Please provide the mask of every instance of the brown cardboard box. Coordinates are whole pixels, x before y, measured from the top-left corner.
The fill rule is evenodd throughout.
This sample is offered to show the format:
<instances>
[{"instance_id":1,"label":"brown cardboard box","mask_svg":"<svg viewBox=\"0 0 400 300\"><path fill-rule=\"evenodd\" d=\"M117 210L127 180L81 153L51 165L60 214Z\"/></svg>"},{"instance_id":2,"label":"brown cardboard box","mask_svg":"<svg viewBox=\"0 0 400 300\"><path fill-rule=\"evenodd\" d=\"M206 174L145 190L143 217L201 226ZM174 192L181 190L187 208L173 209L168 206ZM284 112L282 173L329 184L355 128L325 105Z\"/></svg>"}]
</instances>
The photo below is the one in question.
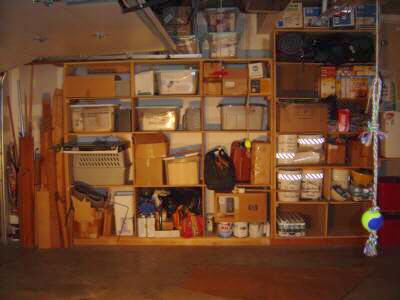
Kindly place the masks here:
<instances>
[{"instance_id":1,"label":"brown cardboard box","mask_svg":"<svg viewBox=\"0 0 400 300\"><path fill-rule=\"evenodd\" d=\"M205 81L204 84L204 91L205 95L213 95L211 96L218 95L222 95L222 81Z\"/></svg>"},{"instance_id":2,"label":"brown cardboard box","mask_svg":"<svg viewBox=\"0 0 400 300\"><path fill-rule=\"evenodd\" d=\"M270 158L271 154L271 144L267 142L256 141L252 143L251 154L251 184L270 184L271 178L271 162Z\"/></svg>"},{"instance_id":3,"label":"brown cardboard box","mask_svg":"<svg viewBox=\"0 0 400 300\"><path fill-rule=\"evenodd\" d=\"M346 164L346 146L343 142L343 144L334 144L328 143L327 146L327 164L336 165Z\"/></svg>"},{"instance_id":4,"label":"brown cardboard box","mask_svg":"<svg viewBox=\"0 0 400 300\"><path fill-rule=\"evenodd\" d=\"M272 93L271 80L272 79L266 78L263 78L259 79L251 79L250 82L250 93L254 95L269 95Z\"/></svg>"},{"instance_id":5,"label":"brown cardboard box","mask_svg":"<svg viewBox=\"0 0 400 300\"><path fill-rule=\"evenodd\" d=\"M288 104L280 104L278 107L278 116L277 120L278 124L278 130L282 132L316 132L327 131L328 108L326 104L300 104L290 103Z\"/></svg>"},{"instance_id":6,"label":"brown cardboard box","mask_svg":"<svg viewBox=\"0 0 400 300\"><path fill-rule=\"evenodd\" d=\"M267 193L236 193L232 194L220 193L215 193L214 206L215 221L218 222L224 221L231 222L239 221L252 222L265 222L267 218ZM228 214L221 211L222 209L220 205L220 197L225 198L223 197L233 198L233 212Z\"/></svg>"},{"instance_id":7,"label":"brown cardboard box","mask_svg":"<svg viewBox=\"0 0 400 300\"><path fill-rule=\"evenodd\" d=\"M363 144L360 140L351 140L349 143L349 151L350 165L362 168L367 168L372 166L372 146L367 146Z\"/></svg>"},{"instance_id":8,"label":"brown cardboard box","mask_svg":"<svg viewBox=\"0 0 400 300\"><path fill-rule=\"evenodd\" d=\"M207 62L203 64L204 77L207 78L220 78L220 76L219 75L215 75L215 72L217 72L221 70L222 68L222 63L220 62Z\"/></svg>"},{"instance_id":9,"label":"brown cardboard box","mask_svg":"<svg viewBox=\"0 0 400 300\"><path fill-rule=\"evenodd\" d=\"M246 95L248 91L248 70L246 69L232 68L229 68L225 69L227 73L223 78L223 95L231 96L240 95Z\"/></svg>"},{"instance_id":10,"label":"brown cardboard box","mask_svg":"<svg viewBox=\"0 0 400 300\"><path fill-rule=\"evenodd\" d=\"M115 97L115 80L114 76L105 75L99 76L91 75L89 76L65 76L64 82L65 96L70 97Z\"/></svg>"},{"instance_id":11,"label":"brown cardboard box","mask_svg":"<svg viewBox=\"0 0 400 300\"><path fill-rule=\"evenodd\" d=\"M134 135L134 141L135 177L135 183L138 185L163 185L163 158L168 155L168 142L167 137L161 133L149 134L138 134Z\"/></svg>"},{"instance_id":12,"label":"brown cardboard box","mask_svg":"<svg viewBox=\"0 0 400 300\"><path fill-rule=\"evenodd\" d=\"M74 209L74 222L73 226L74 230L74 237L81 238L97 238L101 235L103 223L103 211L98 209L92 208L90 202L85 200L80 200L75 197L72 197Z\"/></svg>"}]
</instances>

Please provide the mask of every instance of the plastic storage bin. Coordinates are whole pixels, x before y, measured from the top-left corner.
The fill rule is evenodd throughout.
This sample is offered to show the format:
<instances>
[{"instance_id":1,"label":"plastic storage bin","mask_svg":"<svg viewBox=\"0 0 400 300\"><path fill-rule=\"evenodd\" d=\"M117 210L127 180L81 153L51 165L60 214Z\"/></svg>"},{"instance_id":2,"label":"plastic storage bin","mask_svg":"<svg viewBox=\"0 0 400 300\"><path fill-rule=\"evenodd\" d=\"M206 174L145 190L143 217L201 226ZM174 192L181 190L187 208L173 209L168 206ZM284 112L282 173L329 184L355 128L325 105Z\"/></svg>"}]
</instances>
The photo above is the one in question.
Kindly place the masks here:
<instances>
[{"instance_id":1,"label":"plastic storage bin","mask_svg":"<svg viewBox=\"0 0 400 300\"><path fill-rule=\"evenodd\" d=\"M115 112L119 105L111 104L102 104L82 105L70 105L72 120L72 132L106 132L115 130Z\"/></svg>"},{"instance_id":2,"label":"plastic storage bin","mask_svg":"<svg viewBox=\"0 0 400 300\"><path fill-rule=\"evenodd\" d=\"M197 94L197 84L198 70L166 70L164 71L158 71L157 73L158 87L160 95L179 94Z\"/></svg>"},{"instance_id":3,"label":"plastic storage bin","mask_svg":"<svg viewBox=\"0 0 400 300\"><path fill-rule=\"evenodd\" d=\"M166 173L167 180L167 184L172 185L195 185L199 184L199 161L200 161L198 153L193 154L180 157L172 157L164 158Z\"/></svg>"},{"instance_id":4,"label":"plastic storage bin","mask_svg":"<svg viewBox=\"0 0 400 300\"><path fill-rule=\"evenodd\" d=\"M237 9L229 8L213 8L205 10L205 15L207 22L208 28L208 32L234 32L236 28L236 23Z\"/></svg>"},{"instance_id":5,"label":"plastic storage bin","mask_svg":"<svg viewBox=\"0 0 400 300\"><path fill-rule=\"evenodd\" d=\"M209 33L210 56L212 58L223 58L236 57L237 53L238 42L239 38L238 37L238 33L232 32L228 32L224 33Z\"/></svg>"},{"instance_id":6,"label":"plastic storage bin","mask_svg":"<svg viewBox=\"0 0 400 300\"><path fill-rule=\"evenodd\" d=\"M221 124L222 130L246 130L246 105L242 104L219 104L218 107L220 108ZM248 130L263 130L265 126L266 122L266 118L265 113L266 105L262 104L250 104L247 112Z\"/></svg>"},{"instance_id":7,"label":"plastic storage bin","mask_svg":"<svg viewBox=\"0 0 400 300\"><path fill-rule=\"evenodd\" d=\"M186 130L192 131L196 131L201 130L201 115L200 108L194 108L190 107L188 108L187 108L183 117L183 128Z\"/></svg>"},{"instance_id":8,"label":"plastic storage bin","mask_svg":"<svg viewBox=\"0 0 400 300\"><path fill-rule=\"evenodd\" d=\"M172 106L153 106L151 107L137 107L138 120L138 124L139 130L146 131L173 130L178 129L179 125L180 107Z\"/></svg>"},{"instance_id":9,"label":"plastic storage bin","mask_svg":"<svg viewBox=\"0 0 400 300\"><path fill-rule=\"evenodd\" d=\"M91 185L122 185L126 183L128 176L129 164L126 159L127 155L126 151L122 151L117 153L97 154L77 154L73 156L73 175L74 181L81 181Z\"/></svg>"},{"instance_id":10,"label":"plastic storage bin","mask_svg":"<svg viewBox=\"0 0 400 300\"><path fill-rule=\"evenodd\" d=\"M295 202L300 200L300 194L302 178L302 170L280 170L278 173L278 189L280 190L278 193L278 200L284 202Z\"/></svg>"}]
</instances>

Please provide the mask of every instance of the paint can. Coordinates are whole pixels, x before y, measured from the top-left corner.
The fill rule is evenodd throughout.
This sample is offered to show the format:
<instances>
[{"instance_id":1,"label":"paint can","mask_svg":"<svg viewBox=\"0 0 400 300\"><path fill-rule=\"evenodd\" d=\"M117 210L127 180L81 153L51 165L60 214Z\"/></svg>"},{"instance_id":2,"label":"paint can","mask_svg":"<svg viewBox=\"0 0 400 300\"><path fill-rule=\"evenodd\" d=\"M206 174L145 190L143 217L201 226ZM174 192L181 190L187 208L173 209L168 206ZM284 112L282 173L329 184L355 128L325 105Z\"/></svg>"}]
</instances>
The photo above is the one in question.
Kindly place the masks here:
<instances>
[{"instance_id":1,"label":"paint can","mask_svg":"<svg viewBox=\"0 0 400 300\"><path fill-rule=\"evenodd\" d=\"M231 222L220 222L217 227L218 231L218 235L223 238L227 238L231 237L233 233L232 229L233 225Z\"/></svg>"},{"instance_id":2,"label":"paint can","mask_svg":"<svg viewBox=\"0 0 400 300\"><path fill-rule=\"evenodd\" d=\"M146 218L146 227L147 237L155 237L155 217L152 213L150 216Z\"/></svg>"},{"instance_id":3,"label":"paint can","mask_svg":"<svg viewBox=\"0 0 400 300\"><path fill-rule=\"evenodd\" d=\"M248 222L235 222L233 226L233 232L234 236L240 238L244 238L248 236Z\"/></svg>"},{"instance_id":4,"label":"paint can","mask_svg":"<svg viewBox=\"0 0 400 300\"><path fill-rule=\"evenodd\" d=\"M249 226L249 236L252 238L257 238L262 237L264 229L264 224L262 223L250 223Z\"/></svg>"},{"instance_id":5,"label":"paint can","mask_svg":"<svg viewBox=\"0 0 400 300\"><path fill-rule=\"evenodd\" d=\"M214 219L213 215L209 214L207 216L206 222L206 226L207 232L211 232L210 233L214 231Z\"/></svg>"},{"instance_id":6,"label":"paint can","mask_svg":"<svg viewBox=\"0 0 400 300\"><path fill-rule=\"evenodd\" d=\"M270 236L270 224L268 220L265 224L264 222L263 233L266 237L268 237Z\"/></svg>"}]
</instances>

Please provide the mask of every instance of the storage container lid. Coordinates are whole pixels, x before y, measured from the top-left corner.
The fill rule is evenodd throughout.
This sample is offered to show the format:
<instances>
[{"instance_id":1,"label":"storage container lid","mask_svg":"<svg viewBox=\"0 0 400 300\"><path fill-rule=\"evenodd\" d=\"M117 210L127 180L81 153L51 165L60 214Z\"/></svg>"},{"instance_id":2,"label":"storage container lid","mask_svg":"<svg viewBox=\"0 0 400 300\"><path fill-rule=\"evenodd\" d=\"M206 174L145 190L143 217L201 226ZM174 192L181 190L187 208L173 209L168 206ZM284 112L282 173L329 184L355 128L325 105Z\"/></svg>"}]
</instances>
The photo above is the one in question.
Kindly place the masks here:
<instances>
[{"instance_id":1,"label":"storage container lid","mask_svg":"<svg viewBox=\"0 0 400 300\"><path fill-rule=\"evenodd\" d=\"M70 107L75 108L83 108L100 107L118 107L121 105L117 104L72 104L74 105L70 105Z\"/></svg>"},{"instance_id":2,"label":"storage container lid","mask_svg":"<svg viewBox=\"0 0 400 300\"><path fill-rule=\"evenodd\" d=\"M234 106L246 106L246 104L242 103L219 103L217 107ZM266 104L258 103L250 103L249 106L255 106L266 107Z\"/></svg>"},{"instance_id":3,"label":"storage container lid","mask_svg":"<svg viewBox=\"0 0 400 300\"><path fill-rule=\"evenodd\" d=\"M168 109L172 110L179 109L182 107L180 106L143 106L141 107L137 107L136 109L164 109Z\"/></svg>"}]
</instances>

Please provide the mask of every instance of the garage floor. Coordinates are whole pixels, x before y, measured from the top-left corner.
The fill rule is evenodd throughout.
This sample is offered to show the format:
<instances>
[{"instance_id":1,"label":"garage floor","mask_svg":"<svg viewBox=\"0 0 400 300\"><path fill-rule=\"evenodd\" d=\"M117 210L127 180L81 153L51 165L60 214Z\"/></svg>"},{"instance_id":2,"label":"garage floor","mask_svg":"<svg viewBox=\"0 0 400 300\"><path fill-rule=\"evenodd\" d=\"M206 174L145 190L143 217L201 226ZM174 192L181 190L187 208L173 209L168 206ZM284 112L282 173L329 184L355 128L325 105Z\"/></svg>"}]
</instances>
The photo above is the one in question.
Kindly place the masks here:
<instances>
[{"instance_id":1,"label":"garage floor","mask_svg":"<svg viewBox=\"0 0 400 300\"><path fill-rule=\"evenodd\" d=\"M11 247L0 247L0 299L155 299L195 299L202 300L231 299L267 299L280 300L327 299L400 300L400 249L387 250L378 258L363 258L360 248L298 248L256 247L239 248L223 247L136 247L80 248L43 251L27 250Z\"/></svg>"}]
</instances>

